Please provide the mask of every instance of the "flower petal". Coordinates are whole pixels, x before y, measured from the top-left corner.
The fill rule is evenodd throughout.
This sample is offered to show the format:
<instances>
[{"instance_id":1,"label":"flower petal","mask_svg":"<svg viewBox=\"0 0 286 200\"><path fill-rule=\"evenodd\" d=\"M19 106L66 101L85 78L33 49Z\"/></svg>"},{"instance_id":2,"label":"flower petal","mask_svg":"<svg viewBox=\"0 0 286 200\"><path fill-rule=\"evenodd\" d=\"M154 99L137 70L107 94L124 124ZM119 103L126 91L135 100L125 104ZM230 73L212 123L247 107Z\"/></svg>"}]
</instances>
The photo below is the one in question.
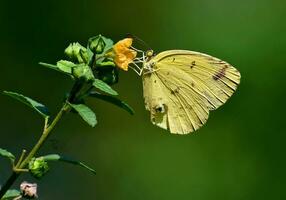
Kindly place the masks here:
<instances>
[{"instance_id":1,"label":"flower petal","mask_svg":"<svg viewBox=\"0 0 286 200\"><path fill-rule=\"evenodd\" d=\"M128 65L133 61L137 54L137 52L131 49L130 48L132 44L133 40L132 38L126 38L122 40L121 40L118 42L113 46L113 50L115 54L114 61L117 66L121 69L125 71L129 70L128 69Z\"/></svg>"}]
</instances>

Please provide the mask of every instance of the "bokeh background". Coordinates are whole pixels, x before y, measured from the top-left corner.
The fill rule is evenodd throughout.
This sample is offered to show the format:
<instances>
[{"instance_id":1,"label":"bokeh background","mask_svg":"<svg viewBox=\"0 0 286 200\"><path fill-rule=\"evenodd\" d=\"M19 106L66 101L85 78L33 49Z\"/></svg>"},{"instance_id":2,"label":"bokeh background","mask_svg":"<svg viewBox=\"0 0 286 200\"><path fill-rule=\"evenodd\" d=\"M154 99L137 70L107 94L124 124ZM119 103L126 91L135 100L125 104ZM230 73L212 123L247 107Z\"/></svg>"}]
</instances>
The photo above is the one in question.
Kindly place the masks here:
<instances>
[{"instance_id":1,"label":"bokeh background","mask_svg":"<svg viewBox=\"0 0 286 200\"><path fill-rule=\"evenodd\" d=\"M63 57L63 50L71 42L77 41L85 45L88 38L100 33L117 41L129 33L136 35L144 40L157 52L169 49L189 49L214 55L233 64L242 74L241 84L235 94L226 104L216 111L212 112L206 125L194 134L183 136L172 135L165 131L152 125L149 120L149 113L144 109L141 78L131 71L120 73L120 81L113 87L120 93L120 97L129 103L137 111L134 116L110 104L90 99L88 103L96 113L99 123L95 128L91 128L75 115L67 115L58 126L40 154L59 153L77 158L96 168L97 172L96 177L80 168L60 163L51 164L51 170L40 182L27 175L21 177L15 187L23 180L39 183L39 195L42 200L55 199L142 200L177 200L219 200L223 199L240 200L285 199L286 164L285 160L286 146L285 117L286 77L286 36L286 2L281 0L187 0L103 1L87 0L79 1L65 0L33 1L0 1L0 73L0 90L8 90L17 91L38 100L48 106L53 114L59 109L64 93L70 89L72 82L68 77L38 65L39 61L54 63ZM30 149L40 135L43 123L41 117L27 107L6 96L0 95L0 146L9 150L18 155L22 148ZM9 163L0 157L0 183L4 182L10 173Z\"/></svg>"}]
</instances>

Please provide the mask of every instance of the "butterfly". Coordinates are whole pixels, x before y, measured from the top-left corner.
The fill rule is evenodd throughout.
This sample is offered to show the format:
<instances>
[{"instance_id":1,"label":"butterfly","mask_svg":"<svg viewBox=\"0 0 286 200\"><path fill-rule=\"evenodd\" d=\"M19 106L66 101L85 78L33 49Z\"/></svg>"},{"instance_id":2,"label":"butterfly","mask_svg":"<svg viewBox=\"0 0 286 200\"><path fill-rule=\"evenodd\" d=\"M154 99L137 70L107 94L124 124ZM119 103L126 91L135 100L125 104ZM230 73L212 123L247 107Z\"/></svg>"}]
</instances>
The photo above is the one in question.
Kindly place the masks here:
<instances>
[{"instance_id":1,"label":"butterfly","mask_svg":"<svg viewBox=\"0 0 286 200\"><path fill-rule=\"evenodd\" d=\"M152 51L143 52L143 57L139 59L135 58L134 63L138 70L131 68L142 77L143 83L143 94L145 101L145 108L150 111L152 123L175 134L187 134L196 131L205 124L209 116L209 112L216 109L222 105L232 96L240 82L241 77L240 72L228 63L212 56L194 51L184 50L168 50L162 52L155 56ZM136 60L143 63L141 68L136 65ZM130 41L126 47L131 47ZM133 50L139 51L134 48Z\"/></svg>"},{"instance_id":2,"label":"butterfly","mask_svg":"<svg viewBox=\"0 0 286 200\"><path fill-rule=\"evenodd\" d=\"M143 83L143 93L145 101L145 108L151 112L151 122L160 127L168 130L172 133L179 134L187 134L196 131L205 124L209 116L209 112L216 109L225 103L235 91L240 81L240 74L238 70L226 62L212 56L197 52L185 50L171 50L162 52L155 56L151 53L147 54L146 62L143 63L143 71L142 75Z\"/></svg>"}]
</instances>

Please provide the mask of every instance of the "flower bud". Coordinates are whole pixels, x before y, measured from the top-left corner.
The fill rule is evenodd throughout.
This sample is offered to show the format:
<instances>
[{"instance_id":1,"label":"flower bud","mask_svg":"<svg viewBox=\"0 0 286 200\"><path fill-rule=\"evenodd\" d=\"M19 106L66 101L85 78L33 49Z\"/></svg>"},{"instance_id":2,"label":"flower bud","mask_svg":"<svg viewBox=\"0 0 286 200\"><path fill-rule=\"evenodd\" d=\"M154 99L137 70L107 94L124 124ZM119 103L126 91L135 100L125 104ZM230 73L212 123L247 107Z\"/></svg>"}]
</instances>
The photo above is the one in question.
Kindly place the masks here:
<instances>
[{"instance_id":1,"label":"flower bud","mask_svg":"<svg viewBox=\"0 0 286 200\"><path fill-rule=\"evenodd\" d=\"M106 45L106 43L104 41L103 37L100 35L99 35L95 37L90 39L89 42L89 48L94 52L97 54L99 54L103 53L104 49Z\"/></svg>"},{"instance_id":2,"label":"flower bud","mask_svg":"<svg viewBox=\"0 0 286 200\"><path fill-rule=\"evenodd\" d=\"M33 177L34 176L36 178L40 178L44 176L48 171L49 170L48 163L42 158L44 157L41 157L37 158L33 158L29 163L29 170Z\"/></svg>"},{"instance_id":3,"label":"flower bud","mask_svg":"<svg viewBox=\"0 0 286 200\"><path fill-rule=\"evenodd\" d=\"M80 79L84 79L85 81L89 81L94 79L94 76L92 71L90 67L86 65L82 65L84 64L81 65L77 65L75 68L74 66L72 74L75 78Z\"/></svg>"},{"instance_id":4,"label":"flower bud","mask_svg":"<svg viewBox=\"0 0 286 200\"><path fill-rule=\"evenodd\" d=\"M87 63L89 59L89 55L88 54L87 49L78 43L72 43L65 49L65 53L73 62L78 63Z\"/></svg>"},{"instance_id":5,"label":"flower bud","mask_svg":"<svg viewBox=\"0 0 286 200\"><path fill-rule=\"evenodd\" d=\"M113 45L113 41L112 40L101 35L99 35L94 37L93 37L89 39L88 44L89 49L94 53L96 54L100 54L104 53L110 49L111 49Z\"/></svg>"}]
</instances>

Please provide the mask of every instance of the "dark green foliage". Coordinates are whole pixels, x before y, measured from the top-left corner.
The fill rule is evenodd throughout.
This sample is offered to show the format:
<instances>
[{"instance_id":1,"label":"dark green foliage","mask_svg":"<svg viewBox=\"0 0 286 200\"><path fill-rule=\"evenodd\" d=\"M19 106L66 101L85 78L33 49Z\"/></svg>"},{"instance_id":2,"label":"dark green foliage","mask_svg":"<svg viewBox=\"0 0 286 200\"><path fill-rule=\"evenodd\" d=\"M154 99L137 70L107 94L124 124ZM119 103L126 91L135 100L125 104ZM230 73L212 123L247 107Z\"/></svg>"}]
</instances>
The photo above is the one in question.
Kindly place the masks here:
<instances>
[{"instance_id":1,"label":"dark green foliage","mask_svg":"<svg viewBox=\"0 0 286 200\"><path fill-rule=\"evenodd\" d=\"M83 104L70 104L71 107L81 116L83 120L89 124L90 126L94 127L97 123L96 115L95 114L90 108Z\"/></svg>"},{"instance_id":2,"label":"dark green foliage","mask_svg":"<svg viewBox=\"0 0 286 200\"><path fill-rule=\"evenodd\" d=\"M49 116L49 112L47 108L42 104L32 99L21 94L20 94L13 92L8 91L4 91L3 93L23 103L32 108L40 114L45 118Z\"/></svg>"},{"instance_id":3,"label":"dark green foliage","mask_svg":"<svg viewBox=\"0 0 286 200\"><path fill-rule=\"evenodd\" d=\"M94 87L108 94L113 95L118 95L118 93L114 90L107 84L103 81L99 79L94 79L93 84Z\"/></svg>"},{"instance_id":4,"label":"dark green foliage","mask_svg":"<svg viewBox=\"0 0 286 200\"><path fill-rule=\"evenodd\" d=\"M9 189L1 199L2 200L13 200L15 198L20 196L21 195L20 191L15 189L11 189L10 191Z\"/></svg>"},{"instance_id":5,"label":"dark green foliage","mask_svg":"<svg viewBox=\"0 0 286 200\"><path fill-rule=\"evenodd\" d=\"M96 174L96 171L90 167L83 163L79 161L77 161L73 159L69 158L56 154L51 154L49 155L43 156L42 158L46 161L60 161L65 162L71 164L80 166L88 170L94 174Z\"/></svg>"},{"instance_id":6,"label":"dark green foliage","mask_svg":"<svg viewBox=\"0 0 286 200\"><path fill-rule=\"evenodd\" d=\"M4 149L0 148L0 156L1 156L5 157L9 159L13 162L15 161L15 156L11 153Z\"/></svg>"}]
</instances>

